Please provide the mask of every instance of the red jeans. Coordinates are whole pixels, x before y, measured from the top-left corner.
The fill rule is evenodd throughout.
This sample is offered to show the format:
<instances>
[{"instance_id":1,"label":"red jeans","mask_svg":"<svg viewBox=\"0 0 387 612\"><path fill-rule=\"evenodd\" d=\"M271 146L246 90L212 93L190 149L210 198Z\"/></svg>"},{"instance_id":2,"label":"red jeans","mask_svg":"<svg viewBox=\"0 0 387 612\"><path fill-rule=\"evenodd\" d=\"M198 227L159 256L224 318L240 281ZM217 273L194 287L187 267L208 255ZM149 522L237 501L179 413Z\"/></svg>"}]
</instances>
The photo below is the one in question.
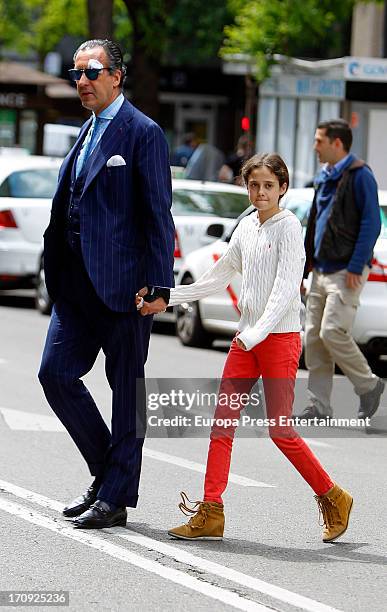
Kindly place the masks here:
<instances>
[{"instance_id":1,"label":"red jeans","mask_svg":"<svg viewBox=\"0 0 387 612\"><path fill-rule=\"evenodd\" d=\"M265 397L267 418L275 420L275 424L269 426L270 437L303 477L317 495L321 496L328 492L334 484L312 451L291 426L285 428L278 425L278 418L282 416L291 417L294 398L294 388L301 347L299 332L271 334L249 352L238 348L234 337L225 365L218 397L232 397L231 393L249 393L256 380L262 375ZM222 503L222 495L227 485L230 466L232 447L236 426L225 424L225 420L237 420L244 405L234 406L222 405L218 403L214 418L219 420L219 424L213 426L211 433L204 487L204 500Z\"/></svg>"}]
</instances>

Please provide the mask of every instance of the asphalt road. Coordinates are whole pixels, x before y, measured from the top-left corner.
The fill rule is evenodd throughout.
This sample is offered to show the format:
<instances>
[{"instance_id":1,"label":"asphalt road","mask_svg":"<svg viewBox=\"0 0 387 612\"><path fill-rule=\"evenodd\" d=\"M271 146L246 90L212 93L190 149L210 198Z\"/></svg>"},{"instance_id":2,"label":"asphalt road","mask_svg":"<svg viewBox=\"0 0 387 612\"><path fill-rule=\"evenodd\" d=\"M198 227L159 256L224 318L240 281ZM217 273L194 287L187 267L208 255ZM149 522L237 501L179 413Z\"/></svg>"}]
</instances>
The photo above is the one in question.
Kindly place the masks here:
<instances>
[{"instance_id":1,"label":"asphalt road","mask_svg":"<svg viewBox=\"0 0 387 612\"><path fill-rule=\"evenodd\" d=\"M173 609L178 611L263 610L328 612L328 610L383 612L387 609L386 465L387 449L385 435L367 435L361 430L337 430L328 437L312 439L311 446L334 479L351 491L355 499L350 528L338 543L323 544L314 494L261 431L236 439L231 470L232 478L225 496L226 530L223 542L183 542L170 539L165 530L182 522L183 517L177 508L180 490L185 490L191 499L200 499L208 439L150 438L146 441L139 506L129 511L127 527L95 532L75 530L60 515L61 506L86 488L91 480L76 448L53 415L44 398L36 377L48 320L34 311L29 299L0 297L0 556L1 562L0 591L69 591L69 610L136 610L155 611ZM153 333L146 375L151 378L218 377L225 359L225 346L210 350L186 349L171 335ZM86 380L108 423L110 397L101 357ZM346 379L335 377L334 405L338 413L355 415L357 401ZM385 393L381 414L386 411L387 397ZM21 598L16 606L3 609L22 609ZM305 372L300 371L300 383L305 383ZM7 600L0 592L0 608ZM41 603L35 609L45 609Z\"/></svg>"}]
</instances>

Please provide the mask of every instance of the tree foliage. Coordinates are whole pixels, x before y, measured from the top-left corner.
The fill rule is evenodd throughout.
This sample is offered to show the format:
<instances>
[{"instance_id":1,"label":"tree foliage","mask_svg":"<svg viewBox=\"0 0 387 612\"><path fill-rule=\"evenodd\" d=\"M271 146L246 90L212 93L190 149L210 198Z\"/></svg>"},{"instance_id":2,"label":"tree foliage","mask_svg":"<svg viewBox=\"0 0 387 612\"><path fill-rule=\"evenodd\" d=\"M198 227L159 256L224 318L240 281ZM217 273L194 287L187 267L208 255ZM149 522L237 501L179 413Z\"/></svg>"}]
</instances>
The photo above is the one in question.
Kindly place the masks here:
<instances>
[{"instance_id":1,"label":"tree foliage","mask_svg":"<svg viewBox=\"0 0 387 612\"><path fill-rule=\"evenodd\" d=\"M234 16L224 0L202 0L194 2L190 0L179 0L174 10L169 16L168 35L166 49L168 61L188 65L201 63L218 58L218 53L223 41L225 24L232 24Z\"/></svg>"},{"instance_id":2,"label":"tree foliage","mask_svg":"<svg viewBox=\"0 0 387 612\"><path fill-rule=\"evenodd\" d=\"M48 52L53 50L58 42L66 35L83 37L87 32L86 0L0 0L0 43L2 47L10 47L24 53L31 50L36 51L41 59Z\"/></svg>"},{"instance_id":3,"label":"tree foliage","mask_svg":"<svg viewBox=\"0 0 387 612\"><path fill-rule=\"evenodd\" d=\"M216 58L223 39L223 28L226 23L232 23L233 16L223 0L195 0L114 0L113 14L114 36L131 55L135 33L145 53L159 61L166 57L173 62L182 63L199 63L210 58ZM36 51L41 57L54 49L63 36L70 35L74 38L84 38L88 36L87 0L0 0L0 48L10 47L20 52Z\"/></svg>"},{"instance_id":4,"label":"tree foliage","mask_svg":"<svg viewBox=\"0 0 387 612\"><path fill-rule=\"evenodd\" d=\"M233 16L227 8L224 0L133 0L111 0L113 4L113 37L123 46L126 63L131 63L132 89L133 100L146 112L156 118L158 111L157 99L161 64L166 60L170 63L196 64L204 61L217 59L223 36L223 28L226 23L231 23ZM89 35L88 21L93 25L91 34L104 32L102 12L109 16L109 27L111 23L109 0L104 0L103 6L105 10L98 13L98 6L102 6L98 0L0 0L0 49L8 47L23 53L30 51L38 52L41 63L48 51L53 51L62 39L86 39Z\"/></svg>"},{"instance_id":5,"label":"tree foliage","mask_svg":"<svg viewBox=\"0 0 387 612\"><path fill-rule=\"evenodd\" d=\"M156 99L161 63L166 60L170 64L197 64L216 61L219 54L226 59L235 54L245 54L254 59L258 81L267 76L275 54L283 54L292 56L325 57L340 55L347 51L351 13L356 0L111 0L113 7L114 38L120 42L126 54L125 61L132 63L132 91L140 106L157 117ZM97 0L0 0L0 49L10 47L24 53L31 50L37 52L41 60L65 37L84 39L88 37L88 3L97 5ZM108 8L109 0L103 2Z\"/></svg>"},{"instance_id":6,"label":"tree foliage","mask_svg":"<svg viewBox=\"0 0 387 612\"><path fill-rule=\"evenodd\" d=\"M77 39L84 39L88 37L88 19L87 0L0 0L0 48L11 48L23 54L29 51L36 51L41 59L50 51L54 51L56 46L65 36ZM127 43L132 31L126 8L122 0L112 0L114 5L114 26L119 39Z\"/></svg>"},{"instance_id":7,"label":"tree foliage","mask_svg":"<svg viewBox=\"0 0 387 612\"><path fill-rule=\"evenodd\" d=\"M321 50L325 51L324 56L334 55L344 31L343 24L348 26L355 0L229 0L229 8L236 16L233 24L225 27L225 39L220 53L225 59L236 54L245 54L255 59L256 75L259 80L267 76L274 54L299 55L317 53L321 58Z\"/></svg>"}]
</instances>

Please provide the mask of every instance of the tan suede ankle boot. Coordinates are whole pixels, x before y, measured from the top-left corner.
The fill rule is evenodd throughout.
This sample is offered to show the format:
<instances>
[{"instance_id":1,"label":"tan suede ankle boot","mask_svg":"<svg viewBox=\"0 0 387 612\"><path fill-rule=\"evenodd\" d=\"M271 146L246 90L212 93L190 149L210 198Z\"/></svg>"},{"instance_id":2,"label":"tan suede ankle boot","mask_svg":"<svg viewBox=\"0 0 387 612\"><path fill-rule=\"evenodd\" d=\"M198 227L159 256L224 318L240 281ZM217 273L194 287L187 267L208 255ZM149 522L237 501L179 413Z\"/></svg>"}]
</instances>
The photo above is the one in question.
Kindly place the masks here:
<instances>
[{"instance_id":1,"label":"tan suede ankle boot","mask_svg":"<svg viewBox=\"0 0 387 612\"><path fill-rule=\"evenodd\" d=\"M349 519L353 504L353 498L349 493L335 484L334 487L323 496L315 496L319 509L319 517L322 516L324 528L322 538L323 542L331 542L342 536L345 532L348 526Z\"/></svg>"},{"instance_id":2,"label":"tan suede ankle boot","mask_svg":"<svg viewBox=\"0 0 387 612\"><path fill-rule=\"evenodd\" d=\"M188 523L172 529L168 531L168 534L175 538L187 540L221 540L223 536L225 519L223 509L223 504L207 501L201 501L191 502L185 493L181 491L182 502L179 503L180 510L187 516L193 514ZM187 506L187 503L192 504L191 508Z\"/></svg>"}]
</instances>

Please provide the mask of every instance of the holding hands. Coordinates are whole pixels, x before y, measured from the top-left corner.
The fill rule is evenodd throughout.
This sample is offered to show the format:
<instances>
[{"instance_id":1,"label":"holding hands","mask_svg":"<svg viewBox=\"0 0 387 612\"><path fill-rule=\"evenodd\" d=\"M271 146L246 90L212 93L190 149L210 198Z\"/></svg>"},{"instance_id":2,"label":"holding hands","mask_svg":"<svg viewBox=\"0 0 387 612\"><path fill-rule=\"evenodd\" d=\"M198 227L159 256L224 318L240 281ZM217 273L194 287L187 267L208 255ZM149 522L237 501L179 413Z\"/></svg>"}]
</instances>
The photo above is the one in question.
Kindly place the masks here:
<instances>
[{"instance_id":1,"label":"holding hands","mask_svg":"<svg viewBox=\"0 0 387 612\"><path fill-rule=\"evenodd\" d=\"M141 315L143 316L156 314L160 312L165 312L167 305L166 301L161 297L157 298L150 302L146 301L144 298L148 293L148 288L143 286L136 295L135 300L137 310L139 310Z\"/></svg>"},{"instance_id":2,"label":"holding hands","mask_svg":"<svg viewBox=\"0 0 387 612\"><path fill-rule=\"evenodd\" d=\"M245 345L242 340L241 341L237 335L236 339L236 343L238 347L245 351L247 351L247 349ZM239 336L239 331L238 334Z\"/></svg>"}]
</instances>

